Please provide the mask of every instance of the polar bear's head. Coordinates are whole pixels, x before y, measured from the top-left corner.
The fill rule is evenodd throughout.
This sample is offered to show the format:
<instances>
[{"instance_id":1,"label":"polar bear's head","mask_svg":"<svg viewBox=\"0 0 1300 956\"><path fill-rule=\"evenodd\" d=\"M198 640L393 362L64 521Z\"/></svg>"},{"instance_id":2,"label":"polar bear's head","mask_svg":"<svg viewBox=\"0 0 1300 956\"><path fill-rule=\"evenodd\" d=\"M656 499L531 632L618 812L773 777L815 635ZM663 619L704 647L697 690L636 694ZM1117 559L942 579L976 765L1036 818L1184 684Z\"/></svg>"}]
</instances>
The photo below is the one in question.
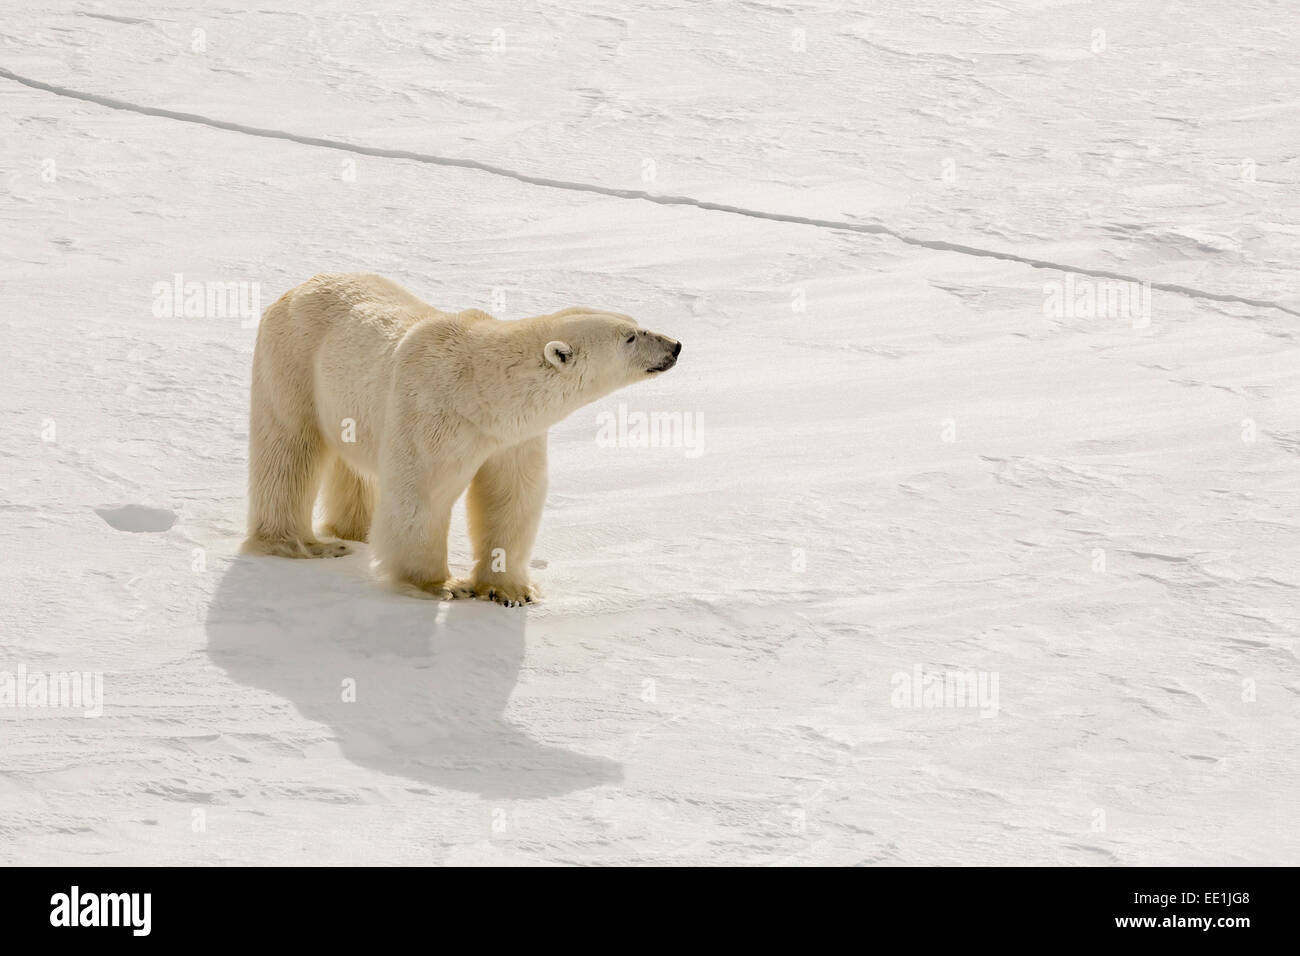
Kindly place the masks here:
<instances>
[{"instance_id":1,"label":"polar bear's head","mask_svg":"<svg viewBox=\"0 0 1300 956\"><path fill-rule=\"evenodd\" d=\"M643 329L627 315L577 307L552 314L501 323L482 313L467 326L475 335L469 374L475 387L456 391L462 398L457 411L503 442L513 442L545 430L582 407L622 387L661 374L674 366L683 346L674 339Z\"/></svg>"},{"instance_id":2,"label":"polar bear's head","mask_svg":"<svg viewBox=\"0 0 1300 956\"><path fill-rule=\"evenodd\" d=\"M681 343L669 337L640 328L636 322L626 315L580 309L569 309L550 317L541 356L553 375L565 381L566 390L580 393L584 403L595 400L621 387L667 371L675 365L682 348Z\"/></svg>"}]
</instances>

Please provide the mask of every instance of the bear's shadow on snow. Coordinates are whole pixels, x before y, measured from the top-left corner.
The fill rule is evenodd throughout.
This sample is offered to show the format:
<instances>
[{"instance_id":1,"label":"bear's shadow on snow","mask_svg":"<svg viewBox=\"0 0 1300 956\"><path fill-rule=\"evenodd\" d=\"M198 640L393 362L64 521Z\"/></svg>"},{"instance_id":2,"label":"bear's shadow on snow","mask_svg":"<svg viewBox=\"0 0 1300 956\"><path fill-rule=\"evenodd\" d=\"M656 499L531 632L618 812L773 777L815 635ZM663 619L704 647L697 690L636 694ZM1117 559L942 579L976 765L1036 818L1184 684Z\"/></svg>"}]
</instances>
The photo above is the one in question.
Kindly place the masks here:
<instances>
[{"instance_id":1,"label":"bear's shadow on snow","mask_svg":"<svg viewBox=\"0 0 1300 956\"><path fill-rule=\"evenodd\" d=\"M237 557L222 579L206 619L209 657L238 683L264 689L286 699L307 718L328 725L346 758L358 765L425 784L497 798L544 798L622 780L622 765L607 759L584 755L532 739L503 716L523 661L527 610L473 601L432 602L395 594L383 589L367 570L365 553L335 560L294 560L260 557Z\"/></svg>"}]
</instances>

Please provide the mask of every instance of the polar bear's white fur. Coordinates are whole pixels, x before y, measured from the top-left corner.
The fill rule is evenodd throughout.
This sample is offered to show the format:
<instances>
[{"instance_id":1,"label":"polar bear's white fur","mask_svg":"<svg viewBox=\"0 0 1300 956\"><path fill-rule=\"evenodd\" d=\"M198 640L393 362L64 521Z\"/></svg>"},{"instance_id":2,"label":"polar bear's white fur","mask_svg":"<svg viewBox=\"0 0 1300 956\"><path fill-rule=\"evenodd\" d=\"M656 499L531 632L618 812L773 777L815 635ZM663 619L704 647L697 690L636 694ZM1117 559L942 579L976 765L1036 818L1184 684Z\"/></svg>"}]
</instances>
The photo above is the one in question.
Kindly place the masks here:
<instances>
[{"instance_id":1,"label":"polar bear's white fur","mask_svg":"<svg viewBox=\"0 0 1300 956\"><path fill-rule=\"evenodd\" d=\"M402 590L442 598L478 596L510 605L532 602L537 595L528 578L529 559L547 489L547 430L575 410L623 386L671 368L682 346L674 340L642 329L626 315L579 307L528 319L503 322L477 310L448 313L437 310L389 280L371 274L323 274L287 292L265 311L257 337L252 372L248 535L244 551L293 557L339 557L351 549L339 540L318 540L313 531L313 508L322 476L326 537L371 542L383 573ZM467 507L475 562L470 578L453 582L448 570L447 541L451 508L468 485Z\"/></svg>"}]
</instances>

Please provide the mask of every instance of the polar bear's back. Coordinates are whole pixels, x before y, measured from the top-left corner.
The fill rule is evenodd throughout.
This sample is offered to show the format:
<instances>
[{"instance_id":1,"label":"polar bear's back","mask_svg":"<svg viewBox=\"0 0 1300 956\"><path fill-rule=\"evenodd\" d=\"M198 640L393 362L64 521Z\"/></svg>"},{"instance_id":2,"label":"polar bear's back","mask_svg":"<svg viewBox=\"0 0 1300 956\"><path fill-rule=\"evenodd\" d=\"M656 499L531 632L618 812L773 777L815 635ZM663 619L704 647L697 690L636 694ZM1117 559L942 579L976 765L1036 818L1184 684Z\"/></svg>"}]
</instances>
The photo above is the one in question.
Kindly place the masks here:
<instances>
[{"instance_id":1,"label":"polar bear's back","mask_svg":"<svg viewBox=\"0 0 1300 956\"><path fill-rule=\"evenodd\" d=\"M400 339L409 327L423 318L438 314L437 310L392 281L377 275L363 273L319 274L285 294L291 298L291 311L294 324L310 327L318 336L333 333L346 335L357 345L370 344L374 347L385 347L384 342L363 343L368 335L391 342Z\"/></svg>"},{"instance_id":2,"label":"polar bear's back","mask_svg":"<svg viewBox=\"0 0 1300 956\"><path fill-rule=\"evenodd\" d=\"M260 324L254 359L254 390L262 386L280 420L313 419L327 441L358 467L370 466L382 428L384 409L396 348L413 324L444 315L392 281L376 275L360 273L320 274L285 293L267 309ZM356 440L336 447L346 419L355 423Z\"/></svg>"}]
</instances>

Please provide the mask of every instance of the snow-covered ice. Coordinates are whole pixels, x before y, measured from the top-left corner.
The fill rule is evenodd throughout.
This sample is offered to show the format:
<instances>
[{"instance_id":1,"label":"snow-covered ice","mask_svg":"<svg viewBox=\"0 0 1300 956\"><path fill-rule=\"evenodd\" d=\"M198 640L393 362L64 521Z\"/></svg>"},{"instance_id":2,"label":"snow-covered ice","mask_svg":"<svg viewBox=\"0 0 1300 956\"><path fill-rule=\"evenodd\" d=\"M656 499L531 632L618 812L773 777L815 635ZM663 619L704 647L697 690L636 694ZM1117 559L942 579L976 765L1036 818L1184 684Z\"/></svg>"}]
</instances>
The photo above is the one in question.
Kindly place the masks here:
<instances>
[{"instance_id":1,"label":"snow-covered ice","mask_svg":"<svg viewBox=\"0 0 1300 956\"><path fill-rule=\"evenodd\" d=\"M0 397L0 673L103 673L103 716L68 708L0 706L0 861L34 863L1297 864L1300 713L1300 365L1297 16L1289 2L748 2L436 3L270 0L252 11L177 0L17 4L0 1ZM252 324L237 315L167 315L157 286L240 283L264 305L313 273L357 269L389 275L432 303L519 317L576 303L608 305L685 342L678 368L581 411L551 433L551 494L534 558L547 601L534 609L417 601L384 592L368 575L366 554L315 562L241 558ZM996 679L996 708L899 706L914 677L950 671ZM636 412L680 415L699 444L610 448L601 428ZM1081 315L1075 295L1131 292L1137 282L1136 309ZM452 534L453 567L469 563L462 510ZM672 205L610 194L621 190L690 200Z\"/></svg>"}]
</instances>

